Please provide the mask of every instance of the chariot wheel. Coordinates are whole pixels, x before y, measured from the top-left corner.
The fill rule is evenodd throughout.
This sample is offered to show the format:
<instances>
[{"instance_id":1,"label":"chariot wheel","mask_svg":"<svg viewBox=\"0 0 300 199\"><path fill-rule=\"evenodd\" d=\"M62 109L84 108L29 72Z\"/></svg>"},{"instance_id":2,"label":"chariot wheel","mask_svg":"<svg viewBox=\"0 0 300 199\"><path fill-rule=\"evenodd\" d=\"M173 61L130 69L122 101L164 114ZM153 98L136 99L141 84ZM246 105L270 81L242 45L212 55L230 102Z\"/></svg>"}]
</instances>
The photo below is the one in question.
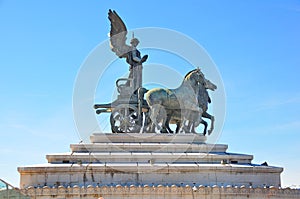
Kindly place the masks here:
<instances>
[{"instance_id":1,"label":"chariot wheel","mask_svg":"<svg viewBox=\"0 0 300 199\"><path fill-rule=\"evenodd\" d=\"M126 104L122 104L115 107L112 112L110 118L111 129L113 133L139 133L141 127L139 123L139 119L138 108L134 106Z\"/></svg>"}]
</instances>

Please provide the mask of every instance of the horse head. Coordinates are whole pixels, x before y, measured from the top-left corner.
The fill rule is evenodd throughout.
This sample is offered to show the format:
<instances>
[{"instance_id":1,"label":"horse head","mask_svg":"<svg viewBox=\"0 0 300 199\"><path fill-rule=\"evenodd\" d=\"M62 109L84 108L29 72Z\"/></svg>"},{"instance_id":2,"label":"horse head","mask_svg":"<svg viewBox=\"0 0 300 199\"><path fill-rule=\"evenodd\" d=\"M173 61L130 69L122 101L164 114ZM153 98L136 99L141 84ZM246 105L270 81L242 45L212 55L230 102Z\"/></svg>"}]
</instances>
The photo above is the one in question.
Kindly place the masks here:
<instances>
[{"instance_id":1,"label":"horse head","mask_svg":"<svg viewBox=\"0 0 300 199\"><path fill-rule=\"evenodd\" d=\"M217 87L217 86L209 80L205 78L204 74L201 72L200 68L198 68L194 70L193 71L191 74L192 78L195 79L198 83L198 85L203 86L204 89L208 89L213 91L218 88Z\"/></svg>"},{"instance_id":2,"label":"horse head","mask_svg":"<svg viewBox=\"0 0 300 199\"><path fill-rule=\"evenodd\" d=\"M196 89L197 85L202 84L204 85L205 84L204 79L205 81L204 75L198 67L197 69L195 69L189 72L185 75L184 80L185 83L189 83L194 89L195 87Z\"/></svg>"},{"instance_id":3,"label":"horse head","mask_svg":"<svg viewBox=\"0 0 300 199\"><path fill-rule=\"evenodd\" d=\"M204 85L205 89L208 89L213 91L217 89L217 86L214 84L209 80L205 79L204 81Z\"/></svg>"}]
</instances>

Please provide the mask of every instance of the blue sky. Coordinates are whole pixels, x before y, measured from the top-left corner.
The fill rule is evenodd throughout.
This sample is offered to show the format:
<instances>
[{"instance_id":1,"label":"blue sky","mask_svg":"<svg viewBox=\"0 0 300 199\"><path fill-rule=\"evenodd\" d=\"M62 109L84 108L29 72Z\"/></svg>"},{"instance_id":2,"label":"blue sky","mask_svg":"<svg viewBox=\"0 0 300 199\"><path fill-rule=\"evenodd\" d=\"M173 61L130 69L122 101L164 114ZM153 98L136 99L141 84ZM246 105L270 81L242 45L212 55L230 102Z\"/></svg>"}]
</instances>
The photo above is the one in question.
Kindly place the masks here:
<instances>
[{"instance_id":1,"label":"blue sky","mask_svg":"<svg viewBox=\"0 0 300 199\"><path fill-rule=\"evenodd\" d=\"M300 185L300 174L298 166L300 162L300 90L299 86L300 46L300 2L295 0L285 1L274 0L258 1L195 1L158 1L131 1L127 3L116 1L28 1L1 0L0 5L0 89L1 93L0 104L0 127L1 131L0 148L0 177L18 186L19 176L16 167L29 164L46 163L45 154L69 151L69 144L80 142L73 119L72 102L73 86L78 72L82 63L87 56L98 44L107 39L109 27L107 12L109 8L115 9L125 20L129 29L148 27L159 27L173 29L191 37L204 47L216 64L223 79L226 92L226 117L222 134L218 142L229 144L229 151L255 155L253 163L261 163L265 161L272 165L285 167L282 176L282 186ZM127 65L123 63L127 70Z\"/></svg>"}]
</instances>

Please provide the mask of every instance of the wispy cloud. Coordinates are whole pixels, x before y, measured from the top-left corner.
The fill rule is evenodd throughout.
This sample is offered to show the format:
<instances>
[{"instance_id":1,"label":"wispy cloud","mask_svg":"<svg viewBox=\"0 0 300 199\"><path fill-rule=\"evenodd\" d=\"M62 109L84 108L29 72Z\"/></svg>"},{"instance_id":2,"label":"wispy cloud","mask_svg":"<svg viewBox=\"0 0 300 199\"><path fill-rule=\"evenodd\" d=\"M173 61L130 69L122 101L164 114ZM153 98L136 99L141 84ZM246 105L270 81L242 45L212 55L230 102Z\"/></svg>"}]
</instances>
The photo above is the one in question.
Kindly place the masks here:
<instances>
[{"instance_id":1,"label":"wispy cloud","mask_svg":"<svg viewBox=\"0 0 300 199\"><path fill-rule=\"evenodd\" d=\"M17 134L26 134L30 137L40 138L47 139L64 139L66 135L67 132L74 132L75 130L73 124L72 112L67 108L62 108L62 109L51 115L45 116L42 121L35 117L29 121L25 121L21 119L17 119L8 122L10 123L5 126L8 130ZM35 121L36 118L36 123Z\"/></svg>"},{"instance_id":2,"label":"wispy cloud","mask_svg":"<svg viewBox=\"0 0 300 199\"><path fill-rule=\"evenodd\" d=\"M279 97L273 97L270 99L268 99L261 103L254 111L260 111L265 110L278 108L284 106L295 104L300 104L300 98L299 96L293 97L282 99L282 96L277 96Z\"/></svg>"},{"instance_id":3,"label":"wispy cloud","mask_svg":"<svg viewBox=\"0 0 300 199\"><path fill-rule=\"evenodd\" d=\"M295 120L291 120L287 122L277 123L279 124L270 123L266 123L262 125L255 125L250 128L246 125L243 126L227 127L223 130L222 134L227 135L233 134L240 135L242 131L243 134L256 135L268 135L282 134L284 131L284 135L293 135L297 134L297 137L300 132L300 119L298 118Z\"/></svg>"},{"instance_id":4,"label":"wispy cloud","mask_svg":"<svg viewBox=\"0 0 300 199\"><path fill-rule=\"evenodd\" d=\"M53 133L51 132L50 134L49 129L49 127L41 129L37 129L33 128L28 125L18 124L12 124L8 126L19 131L13 131L16 132L22 132L24 134L29 134L31 138L31 136L43 138L50 139L48 138L53 138Z\"/></svg>"},{"instance_id":5,"label":"wispy cloud","mask_svg":"<svg viewBox=\"0 0 300 199\"><path fill-rule=\"evenodd\" d=\"M272 128L279 130L299 130L300 128L300 120L298 121L292 121L290 122L277 125L276 125Z\"/></svg>"},{"instance_id":6,"label":"wispy cloud","mask_svg":"<svg viewBox=\"0 0 300 199\"><path fill-rule=\"evenodd\" d=\"M281 134L284 132L285 135L290 134L290 135L293 134L297 133L297 135L300 128L300 120L295 120L297 121L293 121L277 124L267 125L263 127L258 127L257 130L264 134L270 134L272 135L277 134Z\"/></svg>"}]
</instances>

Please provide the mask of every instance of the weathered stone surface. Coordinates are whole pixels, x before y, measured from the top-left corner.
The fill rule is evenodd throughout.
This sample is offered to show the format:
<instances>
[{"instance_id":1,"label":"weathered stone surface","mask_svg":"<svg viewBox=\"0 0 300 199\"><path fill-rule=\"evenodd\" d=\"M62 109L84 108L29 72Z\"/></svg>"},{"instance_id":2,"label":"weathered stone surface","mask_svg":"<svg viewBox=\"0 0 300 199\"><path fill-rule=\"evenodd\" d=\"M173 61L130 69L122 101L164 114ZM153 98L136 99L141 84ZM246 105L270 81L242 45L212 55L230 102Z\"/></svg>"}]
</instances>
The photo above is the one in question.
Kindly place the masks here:
<instances>
[{"instance_id":1,"label":"weathered stone surface","mask_svg":"<svg viewBox=\"0 0 300 199\"><path fill-rule=\"evenodd\" d=\"M66 188L61 186L57 188L53 188L48 192L49 188L46 187L42 188L36 188L30 187L24 190L29 195L33 198L40 199L45 199L52 198L56 199L61 198L79 198L100 199L98 198L110 199L131 198L129 199L152 198L163 199L186 198L204 198L217 199L221 198L236 199L259 199L263 198L276 199L300 199L300 190L295 189L265 188L237 187L233 188L213 186L214 187L207 187L203 186L197 187L196 186L192 187L188 185L178 186L173 185L169 187L161 185L153 186L146 185L142 186L128 185L130 186L120 186L122 185L97 187L89 186L80 188L77 186ZM78 189L78 192L74 192L74 189ZM42 191L37 191L38 189L42 189ZM47 188L47 192L43 191Z\"/></svg>"},{"instance_id":2,"label":"weathered stone surface","mask_svg":"<svg viewBox=\"0 0 300 199\"><path fill-rule=\"evenodd\" d=\"M175 184L179 185L182 183L190 185L219 185L219 186L231 184L236 185L245 185L260 186L264 185L280 187L280 175L282 168L250 164L254 156L249 155L226 153L227 145L213 145L203 143L203 136L195 135L185 135L177 136L158 134L95 134L91 136L92 144L87 145L90 150L77 150L84 148L85 144L74 145L76 150L69 153L55 154L47 155L48 164L28 166L18 168L21 175L21 187L24 188L31 186L54 186L93 185L97 184L101 186L105 185L118 184L122 185L131 184L141 185L148 184L160 185ZM105 142L106 138L114 142ZM186 148L189 152L184 152ZM109 150L116 149L112 152ZM173 149L178 151L172 152Z\"/></svg>"},{"instance_id":3,"label":"weathered stone surface","mask_svg":"<svg viewBox=\"0 0 300 199\"><path fill-rule=\"evenodd\" d=\"M51 154L46 156L48 163L78 163L79 161L82 163L93 163L114 162L121 163L132 162L147 163L151 160L156 163L185 163L189 162L194 163L221 163L222 160L228 160L228 163L235 162L237 163L250 164L253 157L252 155L235 154L227 153L211 153L185 152L181 153L163 152L109 152L85 153L75 153L71 153Z\"/></svg>"},{"instance_id":4,"label":"weathered stone surface","mask_svg":"<svg viewBox=\"0 0 300 199\"><path fill-rule=\"evenodd\" d=\"M75 153L92 152L146 152L144 151L151 152L194 152L196 151L200 153L219 152L224 152L227 150L228 146L224 144L205 144L183 143L151 143L147 142L133 143L113 143L111 142L105 143L90 143L72 144L70 145L71 151Z\"/></svg>"},{"instance_id":5,"label":"weathered stone surface","mask_svg":"<svg viewBox=\"0 0 300 199\"><path fill-rule=\"evenodd\" d=\"M181 136L174 138L169 135L157 134L146 140L148 134L120 135L94 134L91 138L92 144L77 144L71 145L71 153L53 154L46 155L49 163L44 164L20 167L18 169L21 176L20 187L40 199L46 198L50 195L56 198L94 198L100 197L109 198L147 198L150 193L157 198L191 198L193 194L198 197L211 196L211 198L220 195L228 197L233 195L237 198L243 198L248 195L260 197L270 193L275 199L280 194L287 194L289 199L295 193L283 192L280 188L280 174L283 169L279 167L257 165L251 163L253 155L226 153L227 145L216 144L218 145L205 144L201 136L193 135ZM266 186L271 187L270 191L265 189L258 189ZM107 137L111 140L106 142Z\"/></svg>"},{"instance_id":6,"label":"weathered stone surface","mask_svg":"<svg viewBox=\"0 0 300 199\"><path fill-rule=\"evenodd\" d=\"M205 143L205 142L207 138L204 136L197 134L168 134L146 133L126 133L116 134L106 133L108 134L100 133L94 133L90 138L91 142L94 143L194 143L201 144Z\"/></svg>"}]
</instances>

